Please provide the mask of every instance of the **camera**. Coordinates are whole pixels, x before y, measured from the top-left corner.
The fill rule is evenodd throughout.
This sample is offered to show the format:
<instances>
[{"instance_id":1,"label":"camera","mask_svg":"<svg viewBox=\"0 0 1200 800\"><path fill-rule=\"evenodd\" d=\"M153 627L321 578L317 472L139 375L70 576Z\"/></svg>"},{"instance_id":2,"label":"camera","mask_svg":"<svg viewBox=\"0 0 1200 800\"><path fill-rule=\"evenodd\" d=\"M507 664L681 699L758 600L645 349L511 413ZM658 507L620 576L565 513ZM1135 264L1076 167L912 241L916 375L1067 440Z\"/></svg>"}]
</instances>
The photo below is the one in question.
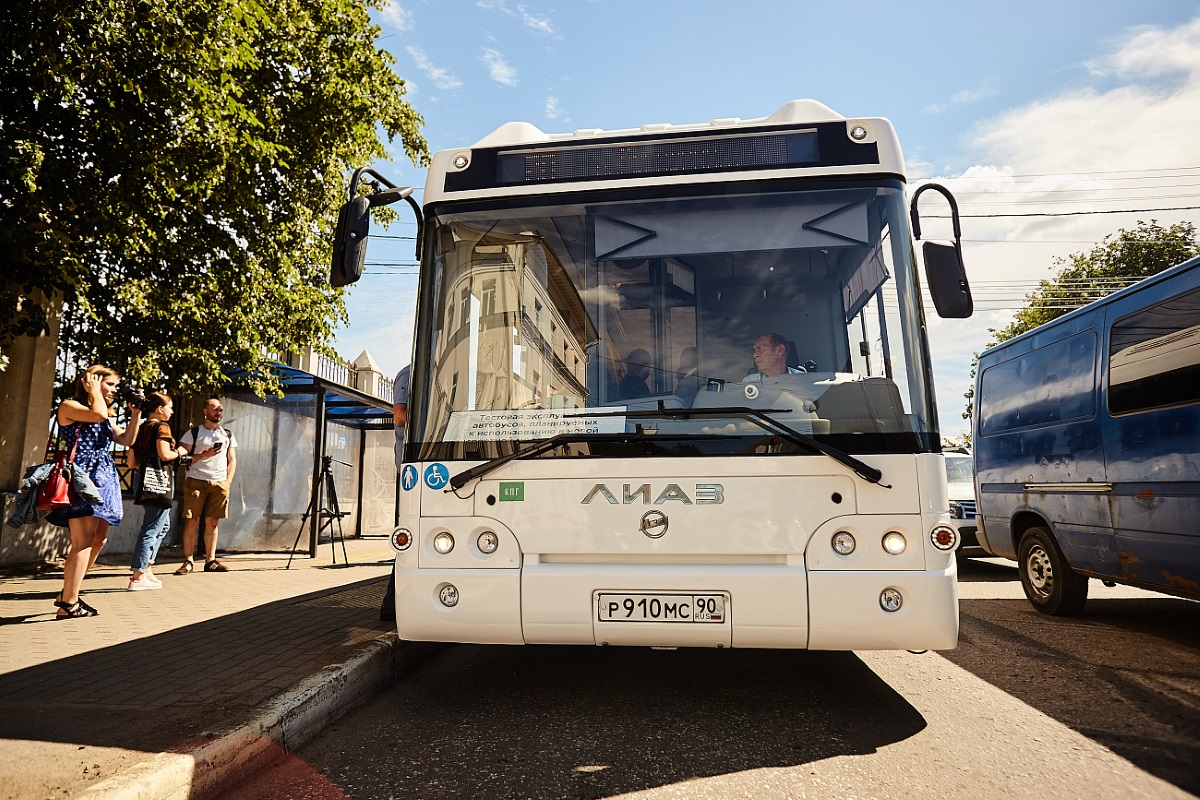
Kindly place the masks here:
<instances>
[{"instance_id":1,"label":"camera","mask_svg":"<svg viewBox=\"0 0 1200 800\"><path fill-rule=\"evenodd\" d=\"M115 398L120 402L129 404L141 410L143 414L148 414L157 407L156 403L147 399L142 393L127 385L122 385L117 388Z\"/></svg>"}]
</instances>

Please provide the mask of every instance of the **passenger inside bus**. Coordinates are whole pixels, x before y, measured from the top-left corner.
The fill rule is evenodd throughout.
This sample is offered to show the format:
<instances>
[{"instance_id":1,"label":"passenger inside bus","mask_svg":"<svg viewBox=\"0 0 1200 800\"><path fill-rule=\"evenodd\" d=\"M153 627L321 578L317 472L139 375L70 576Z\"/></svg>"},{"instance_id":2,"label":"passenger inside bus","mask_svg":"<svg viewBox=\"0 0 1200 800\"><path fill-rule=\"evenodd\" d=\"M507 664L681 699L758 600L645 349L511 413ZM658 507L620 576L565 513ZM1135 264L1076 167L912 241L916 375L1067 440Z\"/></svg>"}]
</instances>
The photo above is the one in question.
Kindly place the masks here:
<instances>
[{"instance_id":1,"label":"passenger inside bus","mask_svg":"<svg viewBox=\"0 0 1200 800\"><path fill-rule=\"evenodd\" d=\"M685 407L690 406L699 389L701 380L698 374L698 364L697 351L695 347L687 347L681 353L677 365L677 378L675 386L675 395L681 399Z\"/></svg>"},{"instance_id":2,"label":"passenger inside bus","mask_svg":"<svg viewBox=\"0 0 1200 800\"><path fill-rule=\"evenodd\" d=\"M650 364L651 360L650 354L645 350L639 348L629 353L626 358L627 370L619 385L619 391L622 399L631 399L643 397L650 395L651 391L647 382L651 372Z\"/></svg>"}]
</instances>

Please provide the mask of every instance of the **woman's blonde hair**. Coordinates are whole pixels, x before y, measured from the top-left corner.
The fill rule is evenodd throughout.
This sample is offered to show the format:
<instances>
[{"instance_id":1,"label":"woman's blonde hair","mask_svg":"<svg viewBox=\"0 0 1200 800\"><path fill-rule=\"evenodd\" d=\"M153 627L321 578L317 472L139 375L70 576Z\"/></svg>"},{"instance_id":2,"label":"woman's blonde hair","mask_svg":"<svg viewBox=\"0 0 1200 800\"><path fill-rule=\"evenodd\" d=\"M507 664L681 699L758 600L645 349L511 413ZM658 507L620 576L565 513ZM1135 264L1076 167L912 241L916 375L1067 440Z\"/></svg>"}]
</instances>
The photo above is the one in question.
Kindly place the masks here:
<instances>
[{"instance_id":1,"label":"woman's blonde hair","mask_svg":"<svg viewBox=\"0 0 1200 800\"><path fill-rule=\"evenodd\" d=\"M79 375L75 383L73 399L85 405L91 402L84 384L84 380L87 375L94 374L99 375L102 380L110 376L114 376L120 379L120 374L111 368L100 364L94 364Z\"/></svg>"}]
</instances>

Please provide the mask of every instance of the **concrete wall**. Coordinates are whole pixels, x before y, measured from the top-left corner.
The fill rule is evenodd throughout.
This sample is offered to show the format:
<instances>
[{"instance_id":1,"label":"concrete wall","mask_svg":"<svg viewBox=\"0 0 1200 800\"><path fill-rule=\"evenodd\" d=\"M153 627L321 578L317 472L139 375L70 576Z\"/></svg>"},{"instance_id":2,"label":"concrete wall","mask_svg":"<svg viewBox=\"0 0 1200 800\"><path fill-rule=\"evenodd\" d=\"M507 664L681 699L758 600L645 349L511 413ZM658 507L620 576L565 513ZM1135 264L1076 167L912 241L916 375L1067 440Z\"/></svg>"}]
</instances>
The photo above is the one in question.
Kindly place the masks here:
<instances>
[{"instance_id":1,"label":"concrete wall","mask_svg":"<svg viewBox=\"0 0 1200 800\"><path fill-rule=\"evenodd\" d=\"M18 337L3 353L9 357L9 364L0 374L0 407L5 411L0 417L0 492L17 492L26 467L41 462L44 456L53 406L59 326L62 302L46 303L39 292L35 297L46 305L50 332L44 335Z\"/></svg>"}]
</instances>

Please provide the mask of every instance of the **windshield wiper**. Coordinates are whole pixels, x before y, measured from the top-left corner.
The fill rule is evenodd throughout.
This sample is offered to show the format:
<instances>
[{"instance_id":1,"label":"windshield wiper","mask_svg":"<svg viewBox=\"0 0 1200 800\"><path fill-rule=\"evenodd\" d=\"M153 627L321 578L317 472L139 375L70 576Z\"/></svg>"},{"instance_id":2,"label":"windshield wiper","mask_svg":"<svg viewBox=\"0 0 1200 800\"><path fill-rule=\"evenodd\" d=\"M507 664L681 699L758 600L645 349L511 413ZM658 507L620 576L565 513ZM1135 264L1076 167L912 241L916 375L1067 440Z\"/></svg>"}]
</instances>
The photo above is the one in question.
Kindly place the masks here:
<instances>
[{"instance_id":1,"label":"windshield wiper","mask_svg":"<svg viewBox=\"0 0 1200 800\"><path fill-rule=\"evenodd\" d=\"M553 449L561 445L578 442L630 442L651 438L641 431L640 427L636 433L563 433L536 441L509 454L497 457L459 473L451 478L446 491L457 490L470 481L496 469L513 460L536 455Z\"/></svg>"},{"instance_id":2,"label":"windshield wiper","mask_svg":"<svg viewBox=\"0 0 1200 800\"><path fill-rule=\"evenodd\" d=\"M848 467L865 480L889 489L891 485L882 483L882 471L842 451L820 442L774 419L771 414L793 413L791 409L756 409L748 407L737 407L693 409L666 408L663 401L659 400L657 410L635 411L620 411L563 416L611 417L622 416L628 419L663 418L740 418L755 423L765 430L807 450L821 453Z\"/></svg>"}]
</instances>

